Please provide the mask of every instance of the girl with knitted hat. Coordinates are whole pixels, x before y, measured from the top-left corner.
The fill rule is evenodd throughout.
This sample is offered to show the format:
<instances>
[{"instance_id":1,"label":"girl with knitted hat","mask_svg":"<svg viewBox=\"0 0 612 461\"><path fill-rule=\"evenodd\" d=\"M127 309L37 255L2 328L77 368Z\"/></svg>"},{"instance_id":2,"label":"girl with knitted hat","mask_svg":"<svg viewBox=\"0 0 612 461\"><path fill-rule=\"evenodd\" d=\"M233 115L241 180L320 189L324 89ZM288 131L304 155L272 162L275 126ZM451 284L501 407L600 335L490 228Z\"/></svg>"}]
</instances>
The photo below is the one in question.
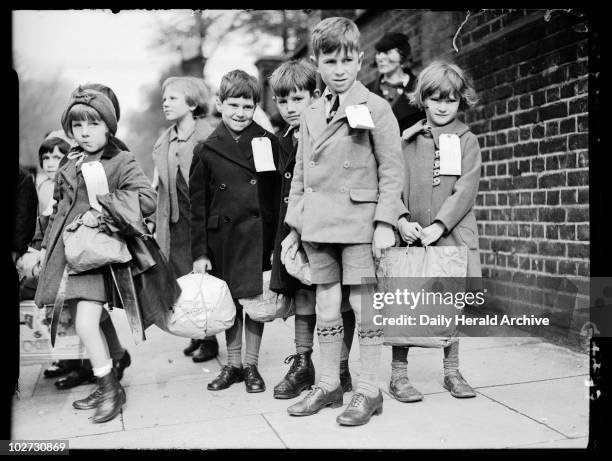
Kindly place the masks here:
<instances>
[{"instance_id":1,"label":"girl with knitted hat","mask_svg":"<svg viewBox=\"0 0 612 461\"><path fill-rule=\"evenodd\" d=\"M58 300L76 304L76 330L86 349L99 385L95 392L85 399L73 403L78 408L94 400L96 411L92 421L99 423L111 420L117 416L126 400L125 393L115 375L106 340L99 327L103 306L111 297L105 281L110 266L68 275L62 235L65 228L80 215L83 225L95 227L112 221L103 208L100 212L92 204L97 205L95 197L89 197L82 167L88 163L99 162L105 173L111 198L119 191L137 191L142 216L148 216L155 211L156 197L147 178L132 153L122 149L114 136L117 129L117 116L111 100L104 94L98 91L79 87L72 95L67 107L62 116L62 126L67 135L77 142L78 148L71 151L56 173L54 196L56 202L42 244L42 269L35 297L36 304L40 308L50 304L63 304Z\"/></svg>"}]
</instances>

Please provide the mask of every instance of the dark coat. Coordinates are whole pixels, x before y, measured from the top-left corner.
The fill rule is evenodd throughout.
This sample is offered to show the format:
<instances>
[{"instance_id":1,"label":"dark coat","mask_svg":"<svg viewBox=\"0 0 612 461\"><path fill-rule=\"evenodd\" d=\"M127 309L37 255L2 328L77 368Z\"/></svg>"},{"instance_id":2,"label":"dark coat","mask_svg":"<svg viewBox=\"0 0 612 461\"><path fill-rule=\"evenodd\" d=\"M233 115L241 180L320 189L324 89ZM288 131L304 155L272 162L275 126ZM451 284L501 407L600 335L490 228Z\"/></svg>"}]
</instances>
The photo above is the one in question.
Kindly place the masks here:
<instances>
[{"instance_id":1,"label":"dark coat","mask_svg":"<svg viewBox=\"0 0 612 461\"><path fill-rule=\"evenodd\" d=\"M481 169L481 155L477 138L462 121L456 120L446 126L432 129L433 139L419 133L402 146L406 169L406 179L402 197L410 214L409 221L416 221L423 227L429 226L436 220L444 224L446 230L434 246L466 246L468 250L468 260L467 277L481 278L481 268L478 250L478 233L476 220L473 208L478 191ZM440 175L440 185L433 187L433 172L434 152L438 145L438 140L441 133L457 134L460 138L461 152L461 176Z\"/></svg>"},{"instance_id":2,"label":"dark coat","mask_svg":"<svg viewBox=\"0 0 612 461\"><path fill-rule=\"evenodd\" d=\"M279 164L279 172L281 176L281 185L279 207L279 219L276 234L273 254L271 280L270 281L270 289L279 293L288 294L292 294L299 288L305 287L299 281L287 273L285 267L280 260L281 246L282 241L290 233L290 227L284 221L287 209L297 149L297 142L294 146L293 139L293 129L285 136L279 136L280 153Z\"/></svg>"},{"instance_id":3,"label":"dark coat","mask_svg":"<svg viewBox=\"0 0 612 461\"><path fill-rule=\"evenodd\" d=\"M66 263L62 234L66 225L72 221L72 211L76 203L75 199L77 187L76 159L68 160L66 156L66 161L60 164L55 179L56 183L54 193L55 204L45 234L41 247L47 250L35 297L36 304L41 307L47 304L54 304ZM107 145L100 159L106 173L109 190L111 194L117 189L132 190L138 191L142 216L149 216L155 209L156 192L151 189L149 180L143 172L132 153L120 149L117 144L112 142Z\"/></svg>"},{"instance_id":4,"label":"dark coat","mask_svg":"<svg viewBox=\"0 0 612 461\"><path fill-rule=\"evenodd\" d=\"M25 253L30 242L35 234L38 203L36 189L32 175L23 167L19 166L17 186L15 197L15 206L14 225L11 250L15 252L20 256Z\"/></svg>"},{"instance_id":5,"label":"dark coat","mask_svg":"<svg viewBox=\"0 0 612 461\"><path fill-rule=\"evenodd\" d=\"M425 117L424 111L410 104L408 94L414 91L416 79L409 71L408 73L410 76L409 82L404 88L402 93L398 95L394 100L390 102L394 114L398 122L400 129L400 133ZM380 87L382 76L380 76L368 85L368 89L379 96L384 97Z\"/></svg>"},{"instance_id":6,"label":"dark coat","mask_svg":"<svg viewBox=\"0 0 612 461\"><path fill-rule=\"evenodd\" d=\"M191 223L192 255L194 260L207 255L213 264L211 274L226 281L234 298L252 297L262 293L262 272L271 268L270 256L273 249L275 232L278 220L280 177L278 171L256 173L250 141L256 137L268 137L271 142L275 166L279 166L279 144L275 136L254 122L242 132L238 141L234 140L223 122L208 138L196 146L190 171L189 185L191 208Z\"/></svg>"}]
</instances>

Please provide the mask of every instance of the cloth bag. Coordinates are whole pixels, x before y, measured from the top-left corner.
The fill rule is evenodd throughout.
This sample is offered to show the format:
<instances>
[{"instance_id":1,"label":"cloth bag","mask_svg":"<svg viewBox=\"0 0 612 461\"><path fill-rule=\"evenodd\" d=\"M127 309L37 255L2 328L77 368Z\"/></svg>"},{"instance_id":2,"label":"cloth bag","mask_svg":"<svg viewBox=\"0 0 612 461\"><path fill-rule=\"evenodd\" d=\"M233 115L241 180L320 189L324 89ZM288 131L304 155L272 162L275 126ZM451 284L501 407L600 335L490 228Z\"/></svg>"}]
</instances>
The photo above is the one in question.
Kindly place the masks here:
<instances>
[{"instance_id":1,"label":"cloth bag","mask_svg":"<svg viewBox=\"0 0 612 461\"><path fill-rule=\"evenodd\" d=\"M98 227L91 227L87 226L82 223L81 216L77 216L73 222L66 227L62 235L65 249L65 254L69 274L76 274L101 267L113 263L125 263L131 260L131 255L124 240L115 234L108 234Z\"/></svg>"},{"instance_id":2,"label":"cloth bag","mask_svg":"<svg viewBox=\"0 0 612 461\"><path fill-rule=\"evenodd\" d=\"M467 248L456 246L434 246L420 247L390 247L378 262L376 272L379 292L390 293L403 292L408 290L414 293L423 292L437 292L439 284L447 294L465 291L467 268ZM456 338L456 327L453 321L450 327L442 325L423 325L418 321L416 326L404 325L400 326L384 324L383 328L385 345L431 347L446 347ZM452 319L459 312L455 305L437 304L417 305L413 310L403 306L384 306L386 318L399 313L413 315L418 318L422 314L433 316L440 314ZM411 331L419 335L412 336Z\"/></svg>"},{"instance_id":3,"label":"cloth bag","mask_svg":"<svg viewBox=\"0 0 612 461\"><path fill-rule=\"evenodd\" d=\"M203 339L207 336L215 335L229 328L235 323L236 308L226 282L209 274L190 273L176 279L182 293L162 322L155 322L160 328L174 335L196 339Z\"/></svg>"},{"instance_id":4,"label":"cloth bag","mask_svg":"<svg viewBox=\"0 0 612 461\"><path fill-rule=\"evenodd\" d=\"M308 260L304 250L300 245L300 247L293 258L286 257L284 262L287 273L294 277L302 283L309 286L312 285L310 268Z\"/></svg>"},{"instance_id":5,"label":"cloth bag","mask_svg":"<svg viewBox=\"0 0 612 461\"><path fill-rule=\"evenodd\" d=\"M260 322L269 322L279 318L286 319L295 314L295 304L293 298L285 295L275 293L269 289L271 276L271 271L265 271L263 274L263 289L262 294L252 297L239 299L240 303L251 319Z\"/></svg>"}]
</instances>

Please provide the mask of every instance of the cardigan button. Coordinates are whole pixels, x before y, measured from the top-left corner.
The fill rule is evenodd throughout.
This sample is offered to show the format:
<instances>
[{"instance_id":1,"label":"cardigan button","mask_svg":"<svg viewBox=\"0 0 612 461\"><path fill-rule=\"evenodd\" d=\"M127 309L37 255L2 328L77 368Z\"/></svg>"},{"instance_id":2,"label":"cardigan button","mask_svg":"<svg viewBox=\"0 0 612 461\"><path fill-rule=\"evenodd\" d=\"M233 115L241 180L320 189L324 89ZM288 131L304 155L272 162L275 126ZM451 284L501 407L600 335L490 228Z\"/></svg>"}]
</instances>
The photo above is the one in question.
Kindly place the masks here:
<instances>
[{"instance_id":1,"label":"cardigan button","mask_svg":"<svg viewBox=\"0 0 612 461\"><path fill-rule=\"evenodd\" d=\"M317 164L313 161L310 161L309 163L310 167L313 167Z\"/></svg>"},{"instance_id":2,"label":"cardigan button","mask_svg":"<svg viewBox=\"0 0 612 461\"><path fill-rule=\"evenodd\" d=\"M221 185L220 183L219 189L221 190L225 190L226 188L226 184L222 183Z\"/></svg>"},{"instance_id":3,"label":"cardigan button","mask_svg":"<svg viewBox=\"0 0 612 461\"><path fill-rule=\"evenodd\" d=\"M290 179L292 176L293 175L289 172L285 172L284 176L286 179Z\"/></svg>"},{"instance_id":4,"label":"cardigan button","mask_svg":"<svg viewBox=\"0 0 612 461\"><path fill-rule=\"evenodd\" d=\"M311 187L307 187L309 188L306 188L306 193L312 193L313 191Z\"/></svg>"},{"instance_id":5,"label":"cardigan button","mask_svg":"<svg viewBox=\"0 0 612 461\"><path fill-rule=\"evenodd\" d=\"M283 201L285 202L283 203L288 203L289 201L289 197L287 196L288 197L284 197Z\"/></svg>"},{"instance_id":6,"label":"cardigan button","mask_svg":"<svg viewBox=\"0 0 612 461\"><path fill-rule=\"evenodd\" d=\"M350 164L349 161L345 161L343 165L344 168L349 168Z\"/></svg>"},{"instance_id":7,"label":"cardigan button","mask_svg":"<svg viewBox=\"0 0 612 461\"><path fill-rule=\"evenodd\" d=\"M255 185L257 183L256 179L253 178L249 181L251 185Z\"/></svg>"},{"instance_id":8,"label":"cardigan button","mask_svg":"<svg viewBox=\"0 0 612 461\"><path fill-rule=\"evenodd\" d=\"M224 215L223 220L225 223L229 223L231 221L230 217L226 216L225 217Z\"/></svg>"}]
</instances>

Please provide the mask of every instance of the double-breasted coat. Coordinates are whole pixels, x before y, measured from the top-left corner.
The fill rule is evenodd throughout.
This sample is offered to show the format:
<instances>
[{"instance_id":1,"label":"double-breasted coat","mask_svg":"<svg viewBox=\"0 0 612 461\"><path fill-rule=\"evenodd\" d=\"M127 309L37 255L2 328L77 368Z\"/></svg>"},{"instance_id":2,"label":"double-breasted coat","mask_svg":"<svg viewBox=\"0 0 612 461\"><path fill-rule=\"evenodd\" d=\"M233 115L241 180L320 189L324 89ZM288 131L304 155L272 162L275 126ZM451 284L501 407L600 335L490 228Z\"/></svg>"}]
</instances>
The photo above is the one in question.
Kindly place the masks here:
<instances>
[{"instance_id":1,"label":"double-breasted coat","mask_svg":"<svg viewBox=\"0 0 612 461\"><path fill-rule=\"evenodd\" d=\"M173 125L162 134L155 143L153 148L152 155L156 170L155 178L153 183L157 190L157 205L155 214L150 218L155 220L155 227L156 239L162 251L167 258L172 258L176 256L170 254L170 201L168 159L169 142L172 131L175 125ZM203 118L197 118L195 128L193 133L184 143L182 147L185 151L189 153L191 162L194 149L198 142L205 140L213 131L213 127L207 119ZM186 264L191 265L191 260ZM176 264L179 266L185 265L184 264ZM184 179L188 182L188 177Z\"/></svg>"},{"instance_id":2,"label":"double-breasted coat","mask_svg":"<svg viewBox=\"0 0 612 461\"><path fill-rule=\"evenodd\" d=\"M402 197L409 214L409 221L416 221L423 227L429 226L435 221L439 221L445 226L446 230L434 246L466 246L468 250L468 260L467 277L481 277L481 268L478 250L478 233L476 220L473 208L478 191L481 168L481 155L477 138L464 123L456 119L446 126L432 128L432 138L419 133L402 146L406 170L404 187ZM440 175L440 185L433 186L434 151L439 147L438 140L441 133L454 134L460 136L461 156L461 176Z\"/></svg>"},{"instance_id":3,"label":"double-breasted coat","mask_svg":"<svg viewBox=\"0 0 612 461\"><path fill-rule=\"evenodd\" d=\"M404 180L404 170L401 157L401 142L398 124L388 102L368 90L358 80L348 92L330 123L326 123L326 116L324 98L319 99L303 112L300 123L300 130L296 161L285 222L300 233L303 241L325 243L366 244L372 242L375 222L384 222L393 226L397 224L397 208ZM345 111L347 105L366 105L374 123L375 129L353 129L349 126Z\"/></svg>"},{"instance_id":4,"label":"double-breasted coat","mask_svg":"<svg viewBox=\"0 0 612 461\"><path fill-rule=\"evenodd\" d=\"M56 174L54 194L55 203L53 213L50 217L41 247L46 249L46 255L43 264L44 269L40 276L35 298L38 308L48 304L54 304L66 263L62 234L65 227L73 221L78 207L83 207L83 203L79 203L77 208L78 183L76 160L65 157ZM121 150L114 141L108 143L101 155L100 160L106 174L110 194L119 189L138 191L142 216L149 216L155 209L156 193L150 186L149 180L143 172L132 153ZM88 289L86 284L79 284L79 290L83 292L83 299L87 299ZM91 280L99 284L99 279L93 278ZM88 205L83 208L88 209Z\"/></svg>"},{"instance_id":5,"label":"double-breasted coat","mask_svg":"<svg viewBox=\"0 0 612 461\"><path fill-rule=\"evenodd\" d=\"M226 281L234 298L252 297L262 293L262 272L271 268L270 257L273 249L275 232L278 220L280 177L278 171L256 172L251 143L254 137L265 137L270 139L275 167L279 166L279 145L276 137L254 122L241 132L238 141L232 137L224 123L220 123L214 132L207 139L196 146L190 171L189 186L191 209L191 246L194 261L206 255L212 262L211 274Z\"/></svg>"},{"instance_id":6,"label":"double-breasted coat","mask_svg":"<svg viewBox=\"0 0 612 461\"><path fill-rule=\"evenodd\" d=\"M416 79L412 73L408 72L410 77L408 82L390 103L391 107L400 127L400 132L402 132L419 121L421 119L425 117L424 111L411 104L410 105L408 94L413 91L416 83ZM382 76L380 76L368 85L368 89L379 96L383 96L381 88L381 82Z\"/></svg>"}]
</instances>

